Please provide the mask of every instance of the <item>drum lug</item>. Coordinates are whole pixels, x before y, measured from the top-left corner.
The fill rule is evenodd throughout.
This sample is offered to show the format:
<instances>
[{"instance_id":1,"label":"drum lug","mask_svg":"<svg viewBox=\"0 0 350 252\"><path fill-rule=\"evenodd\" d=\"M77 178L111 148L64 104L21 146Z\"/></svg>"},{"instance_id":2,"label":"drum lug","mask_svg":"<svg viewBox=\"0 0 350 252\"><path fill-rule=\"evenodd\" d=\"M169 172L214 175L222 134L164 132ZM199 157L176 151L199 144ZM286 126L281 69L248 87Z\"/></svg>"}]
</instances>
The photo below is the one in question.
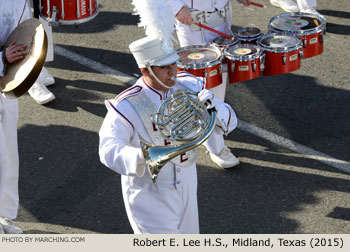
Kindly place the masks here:
<instances>
[{"instance_id":1,"label":"drum lug","mask_svg":"<svg viewBox=\"0 0 350 252\"><path fill-rule=\"evenodd\" d=\"M221 76L223 72L223 68L222 64L220 64L219 69L220 74Z\"/></svg>"},{"instance_id":2,"label":"drum lug","mask_svg":"<svg viewBox=\"0 0 350 252\"><path fill-rule=\"evenodd\" d=\"M320 33L320 38L319 39L320 43L323 43L323 32Z\"/></svg>"},{"instance_id":3,"label":"drum lug","mask_svg":"<svg viewBox=\"0 0 350 252\"><path fill-rule=\"evenodd\" d=\"M65 18L64 4L64 2L65 1L61 0L61 7L62 9L61 14L63 21Z\"/></svg>"},{"instance_id":4,"label":"drum lug","mask_svg":"<svg viewBox=\"0 0 350 252\"><path fill-rule=\"evenodd\" d=\"M260 57L260 71L263 71L265 68L265 64L264 66L265 60L265 54L262 54Z\"/></svg>"},{"instance_id":5,"label":"drum lug","mask_svg":"<svg viewBox=\"0 0 350 252\"><path fill-rule=\"evenodd\" d=\"M57 23L59 12L58 8L55 6L53 6L52 16L50 20L48 22L50 26L58 26L58 21Z\"/></svg>"},{"instance_id":6,"label":"drum lug","mask_svg":"<svg viewBox=\"0 0 350 252\"><path fill-rule=\"evenodd\" d=\"M79 0L75 1L77 2L77 13L76 13L78 18L80 18L80 5Z\"/></svg>"},{"instance_id":7,"label":"drum lug","mask_svg":"<svg viewBox=\"0 0 350 252\"><path fill-rule=\"evenodd\" d=\"M302 47L301 49L300 47L299 52L300 58L303 58L304 55Z\"/></svg>"},{"instance_id":8,"label":"drum lug","mask_svg":"<svg viewBox=\"0 0 350 252\"><path fill-rule=\"evenodd\" d=\"M231 72L234 73L235 67L235 63L233 61L231 64Z\"/></svg>"},{"instance_id":9,"label":"drum lug","mask_svg":"<svg viewBox=\"0 0 350 252\"><path fill-rule=\"evenodd\" d=\"M90 15L92 15L92 10L93 12L92 7L92 0L90 0L89 3L89 10L88 8Z\"/></svg>"},{"instance_id":10,"label":"drum lug","mask_svg":"<svg viewBox=\"0 0 350 252\"><path fill-rule=\"evenodd\" d=\"M306 48L307 46L307 38L305 37L303 37L303 47Z\"/></svg>"},{"instance_id":11,"label":"drum lug","mask_svg":"<svg viewBox=\"0 0 350 252\"><path fill-rule=\"evenodd\" d=\"M256 65L255 61L252 61L252 66L253 72L256 72Z\"/></svg>"},{"instance_id":12,"label":"drum lug","mask_svg":"<svg viewBox=\"0 0 350 252\"><path fill-rule=\"evenodd\" d=\"M206 80L207 82L208 80L208 79L207 76L208 78L207 72L206 68L205 70L204 68L204 77Z\"/></svg>"},{"instance_id":13,"label":"drum lug","mask_svg":"<svg viewBox=\"0 0 350 252\"><path fill-rule=\"evenodd\" d=\"M287 58L285 54L283 54L282 57L283 61L283 65L286 65L287 62L286 61Z\"/></svg>"}]
</instances>

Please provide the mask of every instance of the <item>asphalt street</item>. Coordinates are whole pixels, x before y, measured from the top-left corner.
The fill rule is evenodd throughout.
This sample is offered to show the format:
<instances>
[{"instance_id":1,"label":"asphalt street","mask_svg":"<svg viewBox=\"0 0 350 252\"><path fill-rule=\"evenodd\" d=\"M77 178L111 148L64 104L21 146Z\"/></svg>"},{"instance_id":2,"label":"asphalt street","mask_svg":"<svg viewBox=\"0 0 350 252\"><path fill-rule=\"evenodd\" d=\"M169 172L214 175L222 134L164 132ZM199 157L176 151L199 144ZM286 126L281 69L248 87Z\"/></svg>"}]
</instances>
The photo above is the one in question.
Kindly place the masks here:
<instances>
[{"instance_id":1,"label":"asphalt street","mask_svg":"<svg viewBox=\"0 0 350 252\"><path fill-rule=\"evenodd\" d=\"M326 155L323 159L309 153L296 152L282 144L279 138L271 139L249 132L243 127L239 127L226 137L226 143L241 162L238 167L230 170L220 170L209 159L204 148L199 148L200 157L198 163L198 195L201 233L284 233L350 233L350 174L346 172L350 165L350 86L349 81L350 65L350 9L348 0L329 1L317 0L317 10L327 18L327 31L324 43L324 54L303 60L300 70L282 75L263 77L227 86L226 100L235 110L240 120L254 126ZM132 233L125 211L121 193L120 176L102 165L98 156L98 132L106 112L103 100L112 98L128 86L128 76L124 79L116 74L135 76L140 74L128 47L131 42L145 36L143 28L137 28L138 16L132 14L133 8L130 0L99 0L100 12L95 19L77 26L60 26L52 28L56 54L54 61L45 64L57 83L49 88L56 96L56 100L44 106L36 104L28 94L20 97L20 115L18 132L20 160L20 208L16 223L27 233ZM266 34L270 18L285 11L271 5L268 0L256 1L267 5L267 9L240 6L233 2L233 30L243 27L256 27ZM320 159L343 165L346 171L324 162Z\"/></svg>"}]
</instances>

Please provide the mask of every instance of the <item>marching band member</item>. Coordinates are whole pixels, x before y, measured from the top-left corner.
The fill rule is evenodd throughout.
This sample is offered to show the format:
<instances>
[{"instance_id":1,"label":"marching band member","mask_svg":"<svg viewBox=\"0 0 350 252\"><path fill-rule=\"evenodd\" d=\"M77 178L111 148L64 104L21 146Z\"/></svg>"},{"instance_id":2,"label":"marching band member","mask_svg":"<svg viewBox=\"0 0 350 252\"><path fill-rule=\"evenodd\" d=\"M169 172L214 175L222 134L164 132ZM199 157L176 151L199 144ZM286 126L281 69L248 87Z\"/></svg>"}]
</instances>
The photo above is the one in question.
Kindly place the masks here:
<instances>
[{"instance_id":1,"label":"marching band member","mask_svg":"<svg viewBox=\"0 0 350 252\"><path fill-rule=\"evenodd\" d=\"M229 0L207 0L203 1L195 0L169 0L169 5L176 18L176 31L181 47L193 45L210 44L218 35L193 24L194 22L201 23L214 29L229 35L232 35L231 27L232 21L232 7ZM223 136L219 134L213 133L210 137L204 144L208 150L212 161L222 168L231 168L239 164L239 160L235 156L225 144ZM220 85L210 89L222 102L223 100L224 102L227 82L227 72L223 72L223 83ZM237 0L237 2L247 6L250 4L250 0Z\"/></svg>"},{"instance_id":2,"label":"marching band member","mask_svg":"<svg viewBox=\"0 0 350 252\"><path fill-rule=\"evenodd\" d=\"M7 99L0 92L0 232L4 232L12 235L24 232L11 221L17 217L19 202L18 188L19 168L17 137L18 107L18 99ZM18 24L31 17L31 12L29 3L25 0L16 0L10 1L4 0L0 0L0 60L0 78L6 75L6 68L7 64L13 63L22 59L26 54L25 50L26 46L13 42L6 48L1 47L6 41L8 37Z\"/></svg>"},{"instance_id":3,"label":"marching band member","mask_svg":"<svg viewBox=\"0 0 350 252\"><path fill-rule=\"evenodd\" d=\"M196 154L194 149L182 154L168 162L161 170L155 185L148 173L140 146L138 134L148 142L158 142L165 146L172 144L161 137L151 120L151 115L156 112L161 103L179 89L189 89L199 93L198 98L203 102L211 99L211 107L215 106L217 110L217 125L214 130L218 134L227 134L235 128L237 123L235 114L231 107L213 96L213 92L206 90L202 79L187 73L177 73L177 67L176 62L179 58L175 51L158 38L148 37L130 43L129 47L141 71L142 75L133 86L121 93L114 99L106 101L107 113L99 133L100 140L99 153L101 162L114 171L121 174L121 182L124 201L128 218L134 233L199 233L199 226L197 202L197 187Z\"/></svg>"}]
</instances>

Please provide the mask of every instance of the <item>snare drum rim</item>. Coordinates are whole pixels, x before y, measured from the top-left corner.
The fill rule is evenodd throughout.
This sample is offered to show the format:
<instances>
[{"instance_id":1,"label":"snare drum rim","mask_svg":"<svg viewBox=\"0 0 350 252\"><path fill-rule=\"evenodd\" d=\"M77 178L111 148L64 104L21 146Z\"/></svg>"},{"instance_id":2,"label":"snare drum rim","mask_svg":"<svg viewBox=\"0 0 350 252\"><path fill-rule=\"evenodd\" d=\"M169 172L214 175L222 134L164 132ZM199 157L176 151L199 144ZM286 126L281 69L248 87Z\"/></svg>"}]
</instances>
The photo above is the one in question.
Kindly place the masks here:
<instances>
[{"instance_id":1,"label":"snare drum rim","mask_svg":"<svg viewBox=\"0 0 350 252\"><path fill-rule=\"evenodd\" d=\"M253 27L245 27L241 28L235 32L235 35L239 40L244 41L250 41L255 40L260 38L263 34L259 28ZM249 36L249 35L247 36L239 35L239 32L251 31L253 30L258 30L259 32L258 34Z\"/></svg>"},{"instance_id":2,"label":"snare drum rim","mask_svg":"<svg viewBox=\"0 0 350 252\"><path fill-rule=\"evenodd\" d=\"M297 36L291 33L287 33L285 32L283 33L270 33L263 35L261 39L257 41L257 44L265 51L280 53L285 52L289 52L297 50L302 48L302 43L301 39ZM272 37L275 35L280 35L292 37L296 38L298 42L296 45L288 47L272 47L261 43L261 40L268 37Z\"/></svg>"},{"instance_id":3,"label":"snare drum rim","mask_svg":"<svg viewBox=\"0 0 350 252\"><path fill-rule=\"evenodd\" d=\"M320 16L314 15L309 13L301 12L292 12L290 13L284 13L276 16L270 19L269 25L268 28L269 31L280 32L286 32L293 33L299 35L309 35L317 33L317 32L325 30L326 24L326 19ZM314 28L312 28L304 30L299 29L297 30L283 30L275 27L271 25L272 22L279 18L284 17L292 17L295 16L305 16L318 19L321 23L320 25Z\"/></svg>"},{"instance_id":4,"label":"snare drum rim","mask_svg":"<svg viewBox=\"0 0 350 252\"><path fill-rule=\"evenodd\" d=\"M176 52L180 57L179 53L188 49L209 49L213 50L219 55L216 59L209 61L205 63L185 63L178 60L177 63L178 68L185 69L191 69L195 70L198 69L202 69L210 67L215 66L222 63L223 55L221 51L217 47L204 45L194 45L190 46L187 46L179 48L176 51Z\"/></svg>"},{"instance_id":5,"label":"snare drum rim","mask_svg":"<svg viewBox=\"0 0 350 252\"><path fill-rule=\"evenodd\" d=\"M239 61L250 61L260 57L262 55L263 51L261 47L256 45L250 44L240 44L238 45L233 45L226 49L224 53L225 57L230 60ZM228 51L230 48L237 47L238 50L242 45L244 45L244 47L253 48L257 48L261 49L257 52L253 54L249 55L244 55L238 56L230 54Z\"/></svg>"}]
</instances>

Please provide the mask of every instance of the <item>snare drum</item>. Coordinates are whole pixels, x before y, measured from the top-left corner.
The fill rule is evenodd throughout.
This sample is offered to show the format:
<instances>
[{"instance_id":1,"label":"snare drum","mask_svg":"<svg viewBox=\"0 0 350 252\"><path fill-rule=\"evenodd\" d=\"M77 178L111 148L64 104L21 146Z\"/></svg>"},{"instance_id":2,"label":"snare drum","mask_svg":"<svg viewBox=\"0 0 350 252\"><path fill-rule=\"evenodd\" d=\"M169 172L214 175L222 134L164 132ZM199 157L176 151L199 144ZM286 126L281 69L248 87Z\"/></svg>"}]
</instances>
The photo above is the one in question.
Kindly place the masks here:
<instances>
[{"instance_id":1,"label":"snare drum","mask_svg":"<svg viewBox=\"0 0 350 252\"><path fill-rule=\"evenodd\" d=\"M238 39L236 37L232 37L232 39L230 39L226 37L222 36L218 36L213 40L211 44L216 47L222 52L223 58L222 62L225 63L226 63L226 58L224 57L224 53L225 49L238 43L239 43Z\"/></svg>"},{"instance_id":2,"label":"snare drum","mask_svg":"<svg viewBox=\"0 0 350 252\"><path fill-rule=\"evenodd\" d=\"M40 16L48 21L50 25L56 25L60 24L69 25L74 25L83 23L89 21L95 17L99 11L98 0L40 0L39 3L41 12Z\"/></svg>"},{"instance_id":3,"label":"snare drum","mask_svg":"<svg viewBox=\"0 0 350 252\"><path fill-rule=\"evenodd\" d=\"M269 27L269 31L274 32L286 32L291 33L297 36L302 40L303 46L304 58L308 58L316 56L323 52L323 42L325 33L326 21L322 16L306 13L297 13L285 13L274 17L270 20Z\"/></svg>"},{"instance_id":4,"label":"snare drum","mask_svg":"<svg viewBox=\"0 0 350 252\"><path fill-rule=\"evenodd\" d=\"M177 63L178 71L186 71L198 77L202 77L206 79L206 88L210 89L220 85L222 82L222 55L221 51L217 48L213 46L199 45L195 45L183 47L178 49L177 52L180 57L179 61Z\"/></svg>"},{"instance_id":5,"label":"snare drum","mask_svg":"<svg viewBox=\"0 0 350 252\"><path fill-rule=\"evenodd\" d=\"M291 34L279 33L270 33L264 35L259 41L258 39L258 44L262 49L265 53L265 67L262 75L274 75L286 73L294 71L300 68L301 63L300 58L301 60L303 54L302 47L302 42L298 37Z\"/></svg>"},{"instance_id":6,"label":"snare drum","mask_svg":"<svg viewBox=\"0 0 350 252\"><path fill-rule=\"evenodd\" d=\"M227 59L228 72L229 80L230 84L234 83L248 80L256 78L260 76L262 71L264 67L264 57L261 49L259 46L251 44L238 44L225 49L225 56Z\"/></svg>"},{"instance_id":7,"label":"snare drum","mask_svg":"<svg viewBox=\"0 0 350 252\"><path fill-rule=\"evenodd\" d=\"M263 34L260 30L260 29L253 27L242 27L244 28L240 28L236 33L235 31L235 35L241 43L245 43L256 44L257 40L259 40L263 35Z\"/></svg>"}]
</instances>

